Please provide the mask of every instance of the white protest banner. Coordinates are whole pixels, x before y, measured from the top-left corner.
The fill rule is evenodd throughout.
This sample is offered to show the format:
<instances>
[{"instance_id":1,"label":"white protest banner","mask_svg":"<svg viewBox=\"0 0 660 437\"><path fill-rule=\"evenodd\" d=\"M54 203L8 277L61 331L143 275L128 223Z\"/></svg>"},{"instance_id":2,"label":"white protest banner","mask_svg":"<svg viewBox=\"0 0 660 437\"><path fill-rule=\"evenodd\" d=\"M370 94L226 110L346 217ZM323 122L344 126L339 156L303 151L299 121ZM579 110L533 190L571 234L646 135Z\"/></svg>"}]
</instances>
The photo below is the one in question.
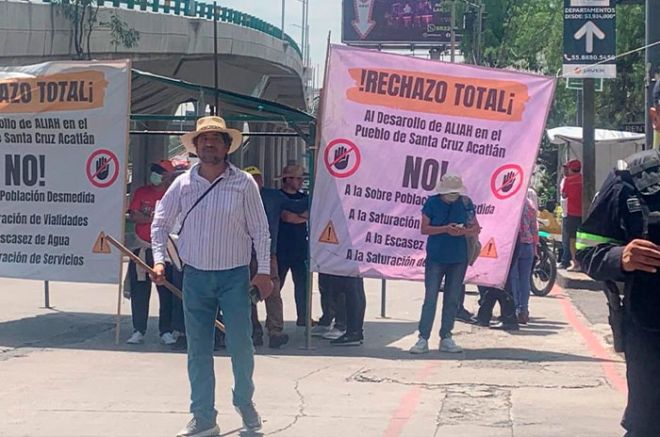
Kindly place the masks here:
<instances>
[{"instance_id":1,"label":"white protest banner","mask_svg":"<svg viewBox=\"0 0 660 437\"><path fill-rule=\"evenodd\" d=\"M117 283L119 279L120 258L117 250L112 253L101 232L122 239L125 204L130 90L130 63L126 61L89 62L53 62L21 67L0 67L0 277L103 283Z\"/></svg>"},{"instance_id":2,"label":"white protest banner","mask_svg":"<svg viewBox=\"0 0 660 437\"><path fill-rule=\"evenodd\" d=\"M311 222L311 268L315 271L340 275L421 280L424 272L426 236L420 233L422 204L433 194L440 178L445 172L462 176L482 227L480 238L483 248L479 259L466 275L467 282L500 287L506 280L527 186L534 165L554 90L554 78L457 64L451 64L332 45L320 124L321 129Z\"/></svg>"}]
</instances>

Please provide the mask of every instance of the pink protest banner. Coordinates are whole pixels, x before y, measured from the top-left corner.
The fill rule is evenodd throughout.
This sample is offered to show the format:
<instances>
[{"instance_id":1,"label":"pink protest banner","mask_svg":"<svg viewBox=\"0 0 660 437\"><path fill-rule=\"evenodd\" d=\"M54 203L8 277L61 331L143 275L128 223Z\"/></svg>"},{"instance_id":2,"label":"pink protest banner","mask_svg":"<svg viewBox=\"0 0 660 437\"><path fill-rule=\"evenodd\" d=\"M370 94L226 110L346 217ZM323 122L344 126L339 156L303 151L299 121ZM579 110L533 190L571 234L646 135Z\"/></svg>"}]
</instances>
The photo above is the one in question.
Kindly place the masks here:
<instances>
[{"instance_id":1,"label":"pink protest banner","mask_svg":"<svg viewBox=\"0 0 660 437\"><path fill-rule=\"evenodd\" d=\"M424 277L426 236L420 233L422 204L432 195L441 176L446 173L461 175L482 227L480 238L483 249L479 258L466 275L466 282L501 287L506 281L527 188L534 166L555 86L554 78L458 64L451 64L340 46L331 46L321 118L320 139L310 230L312 270L337 275L420 280Z\"/></svg>"}]
</instances>

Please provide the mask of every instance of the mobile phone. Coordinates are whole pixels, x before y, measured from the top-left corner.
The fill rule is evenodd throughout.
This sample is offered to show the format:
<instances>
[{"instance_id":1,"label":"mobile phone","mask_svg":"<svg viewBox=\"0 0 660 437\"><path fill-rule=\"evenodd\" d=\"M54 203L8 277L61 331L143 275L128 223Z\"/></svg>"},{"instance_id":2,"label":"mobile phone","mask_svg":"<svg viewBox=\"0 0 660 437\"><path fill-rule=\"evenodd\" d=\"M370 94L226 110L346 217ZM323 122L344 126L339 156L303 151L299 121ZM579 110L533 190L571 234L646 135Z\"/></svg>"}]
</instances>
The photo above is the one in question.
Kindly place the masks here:
<instances>
[{"instance_id":1,"label":"mobile phone","mask_svg":"<svg viewBox=\"0 0 660 437\"><path fill-rule=\"evenodd\" d=\"M453 225L459 228L463 228L464 226L464 224L457 224Z\"/></svg>"}]
</instances>

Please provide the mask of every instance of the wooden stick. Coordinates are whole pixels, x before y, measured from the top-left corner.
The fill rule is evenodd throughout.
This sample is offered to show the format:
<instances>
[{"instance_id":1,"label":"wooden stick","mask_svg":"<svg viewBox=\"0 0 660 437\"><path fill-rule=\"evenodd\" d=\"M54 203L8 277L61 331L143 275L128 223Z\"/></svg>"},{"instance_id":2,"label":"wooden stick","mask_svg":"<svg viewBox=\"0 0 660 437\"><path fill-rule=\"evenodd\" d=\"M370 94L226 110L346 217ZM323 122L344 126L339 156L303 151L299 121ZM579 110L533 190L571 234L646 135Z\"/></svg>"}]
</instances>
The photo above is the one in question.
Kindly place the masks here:
<instances>
[{"instance_id":1,"label":"wooden stick","mask_svg":"<svg viewBox=\"0 0 660 437\"><path fill-rule=\"evenodd\" d=\"M138 267L152 274L154 273L153 269L131 251L111 236L106 234L105 237L107 241L118 249L122 253L130 258L136 265ZM165 287L177 297L181 300L183 300L183 294L178 288L165 279L161 285ZM224 333L225 332L225 328L223 324L217 320L215 320L215 327Z\"/></svg>"},{"instance_id":2,"label":"wooden stick","mask_svg":"<svg viewBox=\"0 0 660 437\"><path fill-rule=\"evenodd\" d=\"M117 308L115 334L115 344L118 345L120 340L121 310L121 305L123 290L123 257L120 261L119 283L118 290L118 295Z\"/></svg>"}]
</instances>

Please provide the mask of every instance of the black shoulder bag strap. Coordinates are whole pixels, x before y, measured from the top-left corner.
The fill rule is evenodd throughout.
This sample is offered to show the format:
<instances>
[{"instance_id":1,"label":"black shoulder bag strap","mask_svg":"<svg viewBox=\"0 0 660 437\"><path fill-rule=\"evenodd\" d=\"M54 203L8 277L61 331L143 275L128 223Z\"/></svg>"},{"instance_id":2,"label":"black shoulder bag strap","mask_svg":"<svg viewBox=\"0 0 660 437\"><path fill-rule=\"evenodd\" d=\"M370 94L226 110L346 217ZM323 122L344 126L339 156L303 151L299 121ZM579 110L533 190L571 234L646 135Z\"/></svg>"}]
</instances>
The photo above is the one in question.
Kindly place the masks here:
<instances>
[{"instance_id":1,"label":"black shoulder bag strap","mask_svg":"<svg viewBox=\"0 0 660 437\"><path fill-rule=\"evenodd\" d=\"M199 197L185 215L182 221L178 231L176 234L177 236L180 235L186 220L191 212L204 198L224 177L220 177L214 181L209 188L207 188L203 194Z\"/></svg>"}]
</instances>

